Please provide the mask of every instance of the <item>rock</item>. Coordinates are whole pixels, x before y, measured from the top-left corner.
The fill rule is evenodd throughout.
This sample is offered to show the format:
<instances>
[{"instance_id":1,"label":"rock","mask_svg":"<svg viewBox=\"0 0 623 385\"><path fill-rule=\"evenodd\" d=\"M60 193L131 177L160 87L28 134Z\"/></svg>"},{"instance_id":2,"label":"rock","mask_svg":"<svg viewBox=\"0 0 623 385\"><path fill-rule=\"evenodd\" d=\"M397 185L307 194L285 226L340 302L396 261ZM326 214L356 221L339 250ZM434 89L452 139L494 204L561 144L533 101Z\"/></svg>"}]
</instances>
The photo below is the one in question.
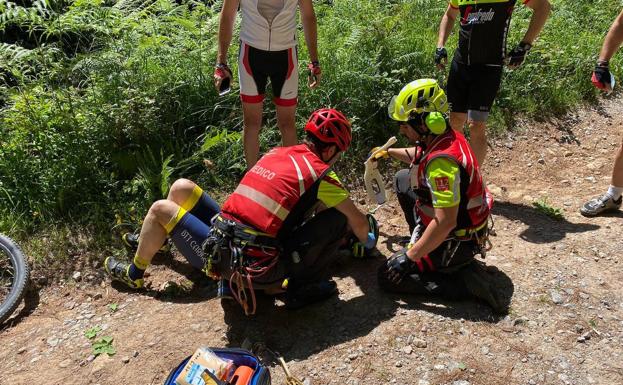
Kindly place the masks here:
<instances>
[{"instance_id":1,"label":"rock","mask_svg":"<svg viewBox=\"0 0 623 385\"><path fill-rule=\"evenodd\" d=\"M197 323L193 324L191 324L190 327L192 330L197 332L201 330L201 324Z\"/></svg>"},{"instance_id":2,"label":"rock","mask_svg":"<svg viewBox=\"0 0 623 385\"><path fill-rule=\"evenodd\" d=\"M421 339L417 338L414 338L413 343L417 348L425 348L427 347L427 343L426 340Z\"/></svg>"},{"instance_id":3,"label":"rock","mask_svg":"<svg viewBox=\"0 0 623 385\"><path fill-rule=\"evenodd\" d=\"M545 160L543 158L539 158L537 162L540 164L545 164Z\"/></svg>"},{"instance_id":4,"label":"rock","mask_svg":"<svg viewBox=\"0 0 623 385\"><path fill-rule=\"evenodd\" d=\"M488 355L490 352L490 350L488 346L483 346L481 349L482 354L484 355Z\"/></svg>"},{"instance_id":5,"label":"rock","mask_svg":"<svg viewBox=\"0 0 623 385\"><path fill-rule=\"evenodd\" d=\"M27 348L25 347L21 347L17 352L17 354L24 354L22 353L26 352Z\"/></svg>"},{"instance_id":6,"label":"rock","mask_svg":"<svg viewBox=\"0 0 623 385\"><path fill-rule=\"evenodd\" d=\"M418 382L418 385L430 385L430 382L424 379L420 379Z\"/></svg>"},{"instance_id":7,"label":"rock","mask_svg":"<svg viewBox=\"0 0 623 385\"><path fill-rule=\"evenodd\" d=\"M52 336L53 337L49 337L46 341L49 346L53 347L57 346L60 340L56 337Z\"/></svg>"},{"instance_id":8,"label":"rock","mask_svg":"<svg viewBox=\"0 0 623 385\"><path fill-rule=\"evenodd\" d=\"M98 292L98 293L93 294L93 296L92 296L94 300L98 300L102 298L103 297L102 293Z\"/></svg>"},{"instance_id":9,"label":"rock","mask_svg":"<svg viewBox=\"0 0 623 385\"><path fill-rule=\"evenodd\" d=\"M72 361L71 359L67 359L59 363L59 367L64 368L66 368L71 365Z\"/></svg>"},{"instance_id":10,"label":"rock","mask_svg":"<svg viewBox=\"0 0 623 385\"><path fill-rule=\"evenodd\" d=\"M556 304L562 304L564 301L564 299L561 293L556 290L551 290L550 292L550 296L553 303Z\"/></svg>"},{"instance_id":11,"label":"rock","mask_svg":"<svg viewBox=\"0 0 623 385\"><path fill-rule=\"evenodd\" d=\"M63 306L67 309L70 310L72 310L76 305L76 303L72 301L67 301L69 302L65 302Z\"/></svg>"},{"instance_id":12,"label":"rock","mask_svg":"<svg viewBox=\"0 0 623 385\"><path fill-rule=\"evenodd\" d=\"M357 353L352 353L348 355L348 360L353 361L357 359L358 355Z\"/></svg>"},{"instance_id":13,"label":"rock","mask_svg":"<svg viewBox=\"0 0 623 385\"><path fill-rule=\"evenodd\" d=\"M408 345L403 348L403 352L407 354L411 354L413 350L412 346Z\"/></svg>"},{"instance_id":14,"label":"rock","mask_svg":"<svg viewBox=\"0 0 623 385\"><path fill-rule=\"evenodd\" d=\"M507 142L506 144L505 142L505 147L507 147L509 149L513 149L514 145L512 142Z\"/></svg>"},{"instance_id":15,"label":"rock","mask_svg":"<svg viewBox=\"0 0 623 385\"><path fill-rule=\"evenodd\" d=\"M500 187L494 184L492 184L488 186L489 191L495 196L497 197L501 197L503 194L503 189Z\"/></svg>"},{"instance_id":16,"label":"rock","mask_svg":"<svg viewBox=\"0 0 623 385\"><path fill-rule=\"evenodd\" d=\"M459 380L452 382L452 385L470 385L470 382L466 380Z\"/></svg>"},{"instance_id":17,"label":"rock","mask_svg":"<svg viewBox=\"0 0 623 385\"><path fill-rule=\"evenodd\" d=\"M573 152L568 150L564 152L564 157L569 157L573 155Z\"/></svg>"},{"instance_id":18,"label":"rock","mask_svg":"<svg viewBox=\"0 0 623 385\"><path fill-rule=\"evenodd\" d=\"M444 370L446 368L445 365L441 364L436 364L435 366L434 364L434 369L437 370Z\"/></svg>"},{"instance_id":19,"label":"rock","mask_svg":"<svg viewBox=\"0 0 623 385\"><path fill-rule=\"evenodd\" d=\"M130 357L126 356L125 356L121 358L121 362L125 364L129 363L130 359Z\"/></svg>"},{"instance_id":20,"label":"rock","mask_svg":"<svg viewBox=\"0 0 623 385\"><path fill-rule=\"evenodd\" d=\"M395 364L396 367L402 367L402 365L403 365L401 361L397 361Z\"/></svg>"},{"instance_id":21,"label":"rock","mask_svg":"<svg viewBox=\"0 0 623 385\"><path fill-rule=\"evenodd\" d=\"M139 353L138 351L134 351L132 355L133 359L134 358L138 357Z\"/></svg>"},{"instance_id":22,"label":"rock","mask_svg":"<svg viewBox=\"0 0 623 385\"><path fill-rule=\"evenodd\" d=\"M79 271L74 271L73 275L72 273L72 279L75 281L77 281L81 280L82 276L82 273Z\"/></svg>"},{"instance_id":23,"label":"rock","mask_svg":"<svg viewBox=\"0 0 623 385\"><path fill-rule=\"evenodd\" d=\"M102 354L93 360L93 361L91 369L91 374L94 374L100 371L105 367L110 364L112 360L110 359L108 355L104 354Z\"/></svg>"}]
</instances>

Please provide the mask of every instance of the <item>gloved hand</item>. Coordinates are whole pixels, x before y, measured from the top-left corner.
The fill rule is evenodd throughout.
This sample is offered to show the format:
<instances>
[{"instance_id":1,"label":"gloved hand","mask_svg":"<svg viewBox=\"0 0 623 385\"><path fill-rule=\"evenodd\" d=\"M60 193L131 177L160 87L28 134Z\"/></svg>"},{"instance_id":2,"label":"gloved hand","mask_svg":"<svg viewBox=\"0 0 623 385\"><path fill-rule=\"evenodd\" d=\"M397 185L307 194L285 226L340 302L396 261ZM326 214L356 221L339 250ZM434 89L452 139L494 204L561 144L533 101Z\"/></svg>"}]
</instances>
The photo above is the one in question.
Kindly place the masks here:
<instances>
[{"instance_id":1,"label":"gloved hand","mask_svg":"<svg viewBox=\"0 0 623 385\"><path fill-rule=\"evenodd\" d=\"M447 63L448 55L447 56L447 51L445 47L439 47L435 49L434 62L436 64L437 68L441 70L444 69Z\"/></svg>"},{"instance_id":2,"label":"gloved hand","mask_svg":"<svg viewBox=\"0 0 623 385\"><path fill-rule=\"evenodd\" d=\"M607 61L599 60L596 65L594 70L592 74L591 80L595 87L604 91L611 92L614 86L614 79L613 75L609 72L609 62Z\"/></svg>"},{"instance_id":3,"label":"gloved hand","mask_svg":"<svg viewBox=\"0 0 623 385\"><path fill-rule=\"evenodd\" d=\"M308 64L308 72L309 70L308 79L308 85L311 89L317 87L320 82L321 76L321 69L318 61L314 61Z\"/></svg>"},{"instance_id":4,"label":"gloved hand","mask_svg":"<svg viewBox=\"0 0 623 385\"><path fill-rule=\"evenodd\" d=\"M223 95L229 92L230 90L232 76L232 72L228 66L224 63L219 63L215 66L214 75L214 81L215 87L219 95Z\"/></svg>"},{"instance_id":5,"label":"gloved hand","mask_svg":"<svg viewBox=\"0 0 623 385\"><path fill-rule=\"evenodd\" d=\"M378 153L374 154L380 147L378 146L376 147L374 147L368 154L366 158L366 159L370 159L373 153L374 155L372 159L374 161L375 161L382 158L388 158L389 156L388 151L386 150L379 151Z\"/></svg>"},{"instance_id":6,"label":"gloved hand","mask_svg":"<svg viewBox=\"0 0 623 385\"><path fill-rule=\"evenodd\" d=\"M352 255L356 258L366 258L371 256L371 251L375 248L378 241L379 235L379 230L378 223L375 218L371 214L367 214L366 217L368 221L369 226L369 230L365 244L359 241L354 237L351 239L352 245Z\"/></svg>"},{"instance_id":7,"label":"gloved hand","mask_svg":"<svg viewBox=\"0 0 623 385\"><path fill-rule=\"evenodd\" d=\"M527 54L532 47L532 45L524 42L520 42L508 55L508 68L516 68L520 66L524 61Z\"/></svg>"},{"instance_id":8,"label":"gloved hand","mask_svg":"<svg viewBox=\"0 0 623 385\"><path fill-rule=\"evenodd\" d=\"M416 268L416 263L409 258L406 253L407 249L402 249L394 254L387 262L387 273L389 280L396 284L399 284L405 276L417 269Z\"/></svg>"}]
</instances>

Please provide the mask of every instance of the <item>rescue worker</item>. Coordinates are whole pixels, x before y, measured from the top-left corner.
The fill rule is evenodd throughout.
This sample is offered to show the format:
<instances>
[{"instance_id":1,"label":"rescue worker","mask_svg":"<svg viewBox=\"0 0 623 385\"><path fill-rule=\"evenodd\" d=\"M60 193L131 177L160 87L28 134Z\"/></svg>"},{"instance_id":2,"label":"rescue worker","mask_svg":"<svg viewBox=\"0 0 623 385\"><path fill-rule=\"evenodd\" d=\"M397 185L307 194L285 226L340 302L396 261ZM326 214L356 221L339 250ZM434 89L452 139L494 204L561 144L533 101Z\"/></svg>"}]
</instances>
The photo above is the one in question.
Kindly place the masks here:
<instances>
[{"instance_id":1,"label":"rescue worker","mask_svg":"<svg viewBox=\"0 0 623 385\"><path fill-rule=\"evenodd\" d=\"M616 211L621 207L623 200L623 140L615 157L612 174L611 183L607 191L603 194L586 202L580 210L581 214L588 217L596 216L603 213ZM596 87L610 93L614 85L614 78L609 69L609 62L623 42L623 10L613 23L605 39L594 71L591 80Z\"/></svg>"},{"instance_id":2,"label":"rescue worker","mask_svg":"<svg viewBox=\"0 0 623 385\"><path fill-rule=\"evenodd\" d=\"M203 270L212 278L220 278L219 293L222 298L231 295L240 302L248 315L255 311L255 289L262 289L268 294L282 294L287 308L294 309L329 297L337 292L336 283L323 277L324 270L336 257L338 248L351 231L360 241L352 249L374 249L378 238L378 225L373 216L363 214L354 204L347 191L331 168L351 143L351 124L342 113L334 109L324 108L312 113L305 127L307 137L301 145L274 148L260 159L244 176L236 189L220 208L199 186L187 179L177 180L172 186L167 199L155 202L145 217L136 254L131 264L108 257L105 262L106 271L114 279L123 282L131 288L140 288L144 285L143 274L168 235L179 251L195 267Z\"/></svg>"},{"instance_id":3,"label":"rescue worker","mask_svg":"<svg viewBox=\"0 0 623 385\"><path fill-rule=\"evenodd\" d=\"M241 14L240 31L240 46L238 58L238 74L243 114L243 133L244 153L248 170L258 161L260 148L259 135L262 124L263 103L268 80L270 80L278 125L281 134L283 147L297 144L295 119L298 91L297 14L299 9L310 62L308 66L309 75L308 84L311 89L317 87L320 81L321 73L317 49L317 23L312 0L224 0L219 21L217 62L214 74L216 89L228 88L232 78L232 72L227 63L228 52L232 37L236 15L239 9Z\"/></svg>"},{"instance_id":4,"label":"rescue worker","mask_svg":"<svg viewBox=\"0 0 623 385\"><path fill-rule=\"evenodd\" d=\"M483 182L478 163L464 136L459 132L450 128L445 114L448 110L446 95L434 79L420 79L407 84L392 100L389 106L389 116L400 123L400 131L415 147L404 149L390 148L387 155L411 164L410 169L398 176L397 193L406 218L413 230L409 244L397 252L379 268L378 277L380 286L389 292L438 295L448 299L462 299L474 295L485 300L497 311L503 311L502 305L482 266L474 261L475 254L484 256L488 234L488 220L492 204L492 198ZM416 182L414 192L410 183L410 173Z\"/></svg>"}]
</instances>

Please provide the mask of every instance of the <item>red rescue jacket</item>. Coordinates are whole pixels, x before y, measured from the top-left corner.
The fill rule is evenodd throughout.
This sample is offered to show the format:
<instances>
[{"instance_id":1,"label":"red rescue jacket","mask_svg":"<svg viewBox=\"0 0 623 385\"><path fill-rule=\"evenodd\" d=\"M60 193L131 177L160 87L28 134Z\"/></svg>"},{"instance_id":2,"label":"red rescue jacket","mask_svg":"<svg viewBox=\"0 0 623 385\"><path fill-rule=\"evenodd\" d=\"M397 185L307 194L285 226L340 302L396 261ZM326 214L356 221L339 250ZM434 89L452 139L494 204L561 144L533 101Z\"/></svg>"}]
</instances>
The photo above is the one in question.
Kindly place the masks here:
<instances>
[{"instance_id":1,"label":"red rescue jacket","mask_svg":"<svg viewBox=\"0 0 623 385\"><path fill-rule=\"evenodd\" d=\"M233 194L227 199L222 208L223 215L229 218L252 227L259 231L276 236L288 216L299 201L302 195L324 176L330 166L324 162L304 144L288 147L278 147L273 149L261 158L244 176Z\"/></svg>"},{"instance_id":2,"label":"red rescue jacket","mask_svg":"<svg viewBox=\"0 0 623 385\"><path fill-rule=\"evenodd\" d=\"M477 228L487 220L494 200L485 185L479 170L479 166L470 146L464 136L459 132L451 129L435 139L424 154L419 164L417 173L419 186L418 193L418 199L416 203L416 212L426 226L430 223L435 214L432 204L432 192L426 179L426 168L432 160L441 157L449 158L458 164L461 171L460 194L460 199L456 230L463 229L469 230Z\"/></svg>"}]
</instances>

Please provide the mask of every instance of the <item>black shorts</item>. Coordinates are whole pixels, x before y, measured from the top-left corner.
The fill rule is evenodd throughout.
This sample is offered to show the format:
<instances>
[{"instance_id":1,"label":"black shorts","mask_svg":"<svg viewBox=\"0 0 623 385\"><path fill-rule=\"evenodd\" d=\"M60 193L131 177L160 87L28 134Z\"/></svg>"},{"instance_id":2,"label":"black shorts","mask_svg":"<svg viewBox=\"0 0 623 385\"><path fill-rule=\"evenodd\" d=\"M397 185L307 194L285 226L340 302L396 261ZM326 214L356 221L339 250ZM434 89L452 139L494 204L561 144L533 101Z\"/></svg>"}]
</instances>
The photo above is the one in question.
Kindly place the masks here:
<instances>
[{"instance_id":1,"label":"black shorts","mask_svg":"<svg viewBox=\"0 0 623 385\"><path fill-rule=\"evenodd\" d=\"M447 87L447 93L450 106L451 112L468 113L468 119L476 121L486 121L490 110L500 86L503 66L473 65L469 66L458 62L457 60L452 60Z\"/></svg>"},{"instance_id":2,"label":"black shorts","mask_svg":"<svg viewBox=\"0 0 623 385\"><path fill-rule=\"evenodd\" d=\"M298 84L298 72L297 49L294 47L279 51L266 51L255 48L241 41L238 70L239 74L241 100L246 103L259 103L264 100L268 78L271 82L274 104L281 106L293 106L297 104Z\"/></svg>"}]
</instances>

